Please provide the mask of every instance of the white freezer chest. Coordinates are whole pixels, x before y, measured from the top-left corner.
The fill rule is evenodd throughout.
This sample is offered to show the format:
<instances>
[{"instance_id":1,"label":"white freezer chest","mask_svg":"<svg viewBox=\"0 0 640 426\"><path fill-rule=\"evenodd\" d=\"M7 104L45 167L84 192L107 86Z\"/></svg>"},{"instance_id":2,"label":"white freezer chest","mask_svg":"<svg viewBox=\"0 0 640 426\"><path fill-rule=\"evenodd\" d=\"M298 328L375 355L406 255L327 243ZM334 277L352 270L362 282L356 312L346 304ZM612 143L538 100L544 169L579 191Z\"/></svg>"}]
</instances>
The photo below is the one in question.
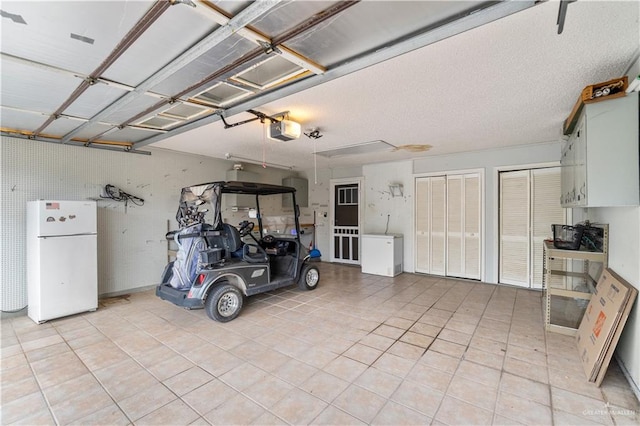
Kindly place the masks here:
<instances>
[{"instance_id":1,"label":"white freezer chest","mask_svg":"<svg viewBox=\"0 0 640 426\"><path fill-rule=\"evenodd\" d=\"M399 275L403 270L403 234L362 234L361 264L362 272L363 273L392 277Z\"/></svg>"}]
</instances>

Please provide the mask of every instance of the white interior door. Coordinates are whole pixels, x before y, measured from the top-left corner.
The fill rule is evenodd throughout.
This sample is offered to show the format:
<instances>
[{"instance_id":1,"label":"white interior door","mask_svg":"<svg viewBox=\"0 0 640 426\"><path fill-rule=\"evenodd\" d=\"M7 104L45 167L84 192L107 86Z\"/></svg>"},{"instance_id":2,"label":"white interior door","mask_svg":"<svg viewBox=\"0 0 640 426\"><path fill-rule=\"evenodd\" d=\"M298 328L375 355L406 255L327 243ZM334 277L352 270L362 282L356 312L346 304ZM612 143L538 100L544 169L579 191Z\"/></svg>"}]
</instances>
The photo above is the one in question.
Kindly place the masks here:
<instances>
[{"instance_id":1,"label":"white interior door","mask_svg":"<svg viewBox=\"0 0 640 426\"><path fill-rule=\"evenodd\" d=\"M481 275L481 182L479 173L472 173L416 178L416 271L436 275L480 279Z\"/></svg>"},{"instance_id":2,"label":"white interior door","mask_svg":"<svg viewBox=\"0 0 640 426\"><path fill-rule=\"evenodd\" d=\"M500 235L499 282L531 288L542 289L543 265L543 240L552 237L551 225L567 223L566 210L560 206L561 184L561 167L550 167L537 169L500 172ZM552 260L554 269L563 269L562 260ZM562 281L562 277L554 277L554 281Z\"/></svg>"}]
</instances>

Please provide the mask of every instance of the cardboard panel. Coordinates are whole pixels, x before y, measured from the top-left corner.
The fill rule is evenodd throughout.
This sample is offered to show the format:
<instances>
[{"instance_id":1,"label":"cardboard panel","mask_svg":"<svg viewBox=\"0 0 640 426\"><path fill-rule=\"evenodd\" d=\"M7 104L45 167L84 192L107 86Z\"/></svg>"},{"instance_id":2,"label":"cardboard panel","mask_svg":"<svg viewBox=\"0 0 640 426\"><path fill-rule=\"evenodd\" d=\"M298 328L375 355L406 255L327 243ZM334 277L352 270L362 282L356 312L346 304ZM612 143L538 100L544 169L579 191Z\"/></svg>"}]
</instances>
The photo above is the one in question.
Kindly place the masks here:
<instances>
[{"instance_id":1,"label":"cardboard panel","mask_svg":"<svg viewBox=\"0 0 640 426\"><path fill-rule=\"evenodd\" d=\"M577 333L577 345L585 373L590 382L595 382L599 385L603 379L625 323L637 294L637 290L607 267L602 274L587 308Z\"/></svg>"}]
</instances>

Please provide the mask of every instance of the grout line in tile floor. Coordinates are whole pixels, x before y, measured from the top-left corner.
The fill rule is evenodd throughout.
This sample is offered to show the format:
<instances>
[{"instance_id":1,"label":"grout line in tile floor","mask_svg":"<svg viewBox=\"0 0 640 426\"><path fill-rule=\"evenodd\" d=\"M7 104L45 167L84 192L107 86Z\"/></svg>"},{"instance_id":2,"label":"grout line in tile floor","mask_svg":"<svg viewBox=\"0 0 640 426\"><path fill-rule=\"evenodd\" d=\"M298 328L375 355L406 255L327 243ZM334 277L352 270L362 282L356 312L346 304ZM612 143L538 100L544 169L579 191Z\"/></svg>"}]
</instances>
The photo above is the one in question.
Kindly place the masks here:
<instances>
[{"instance_id":1,"label":"grout line in tile floor","mask_svg":"<svg viewBox=\"0 0 640 426\"><path fill-rule=\"evenodd\" d=\"M1 423L56 424L410 424L527 424L640 423L638 402L617 365L612 365L600 389L587 382L581 369L574 366L577 355L572 338L544 332L541 293L518 288L406 273L392 279L360 274L359 268L321 263L321 285L312 292L285 289L250 298L239 318L227 324L211 322L202 311L185 311L155 297L152 291L132 294L127 298L102 303L98 311L53 321L38 326L25 317L2 319Z\"/></svg>"}]
</instances>

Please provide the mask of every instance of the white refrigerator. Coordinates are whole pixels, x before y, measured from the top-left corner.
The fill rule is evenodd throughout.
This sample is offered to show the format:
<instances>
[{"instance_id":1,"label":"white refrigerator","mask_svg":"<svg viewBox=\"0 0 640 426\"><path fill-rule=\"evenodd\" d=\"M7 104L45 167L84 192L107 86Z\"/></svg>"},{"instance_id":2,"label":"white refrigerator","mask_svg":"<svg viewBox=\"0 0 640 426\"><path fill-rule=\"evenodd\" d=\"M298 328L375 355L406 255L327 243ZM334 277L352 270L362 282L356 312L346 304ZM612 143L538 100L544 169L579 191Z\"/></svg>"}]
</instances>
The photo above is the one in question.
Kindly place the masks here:
<instances>
[{"instance_id":1,"label":"white refrigerator","mask_svg":"<svg viewBox=\"0 0 640 426\"><path fill-rule=\"evenodd\" d=\"M38 324L48 320L87 311L97 310L98 291L97 280L97 234L96 201L65 201L39 200L27 203L27 276L28 298L28 316Z\"/></svg>"}]
</instances>

